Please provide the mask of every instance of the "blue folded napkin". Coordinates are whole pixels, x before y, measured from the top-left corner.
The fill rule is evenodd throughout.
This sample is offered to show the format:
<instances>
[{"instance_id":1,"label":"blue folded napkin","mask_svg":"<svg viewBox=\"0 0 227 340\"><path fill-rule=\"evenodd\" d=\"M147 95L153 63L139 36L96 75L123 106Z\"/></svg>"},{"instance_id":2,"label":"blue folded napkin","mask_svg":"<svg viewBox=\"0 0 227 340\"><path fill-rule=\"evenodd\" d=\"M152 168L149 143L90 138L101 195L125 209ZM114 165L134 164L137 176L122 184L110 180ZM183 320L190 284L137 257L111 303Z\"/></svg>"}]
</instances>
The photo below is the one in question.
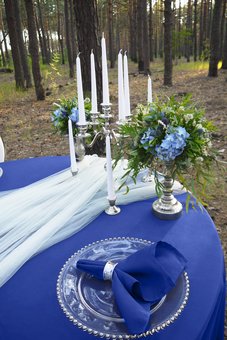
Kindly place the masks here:
<instances>
[{"instance_id":1,"label":"blue folded napkin","mask_svg":"<svg viewBox=\"0 0 227 340\"><path fill-rule=\"evenodd\" d=\"M165 242L160 241L145 247L131 255L127 258L114 265L102 261L80 260L76 263L78 269L93 275L97 278L103 280L108 279L112 279L112 289L117 307L122 318L124 318L128 331L132 334L139 334L145 332L149 329L151 315L150 310L152 305L158 301L174 287L178 278L185 268L186 260L182 254L177 249Z\"/></svg>"}]
</instances>

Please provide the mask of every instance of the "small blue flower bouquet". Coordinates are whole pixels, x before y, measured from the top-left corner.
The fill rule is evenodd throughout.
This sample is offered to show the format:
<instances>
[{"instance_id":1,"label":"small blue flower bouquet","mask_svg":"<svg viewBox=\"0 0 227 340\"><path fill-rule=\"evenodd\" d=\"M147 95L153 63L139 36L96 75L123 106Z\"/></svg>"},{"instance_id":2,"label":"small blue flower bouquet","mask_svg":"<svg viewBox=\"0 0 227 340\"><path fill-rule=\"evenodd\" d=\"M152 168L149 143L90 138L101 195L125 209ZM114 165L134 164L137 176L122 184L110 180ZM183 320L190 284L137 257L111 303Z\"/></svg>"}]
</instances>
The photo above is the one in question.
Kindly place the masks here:
<instances>
[{"instance_id":1,"label":"small blue flower bouquet","mask_svg":"<svg viewBox=\"0 0 227 340\"><path fill-rule=\"evenodd\" d=\"M77 134L78 130L77 125L76 125L79 119L78 107L77 98L70 99L66 99L64 98L62 99L58 99L59 103L54 103L54 110L51 115L51 119L53 124L55 128L60 134L64 135L68 134L68 119L71 119L72 123L74 137ZM85 108L85 112L87 121L91 120L90 119L90 115L91 105L90 100L89 98L85 98L84 102Z\"/></svg>"},{"instance_id":2,"label":"small blue flower bouquet","mask_svg":"<svg viewBox=\"0 0 227 340\"><path fill-rule=\"evenodd\" d=\"M132 121L121 126L121 134L126 137L127 143L124 151L128 160L128 166L124 178L130 176L135 180L140 170L144 168L148 168L154 171L157 195L160 197L163 193L163 186L159 179L159 171L163 171L163 165L168 164L173 179L177 178L188 191L192 192L199 202L203 203L203 200L206 196L205 187L211 177L211 168L212 164L215 159L215 153L212 147L211 139L211 134L215 129L214 125L204 117L204 110L197 108L191 101L190 96L186 96L179 102L173 97L164 102L157 102L149 104L148 106L138 105L136 114L132 117Z\"/></svg>"}]
</instances>

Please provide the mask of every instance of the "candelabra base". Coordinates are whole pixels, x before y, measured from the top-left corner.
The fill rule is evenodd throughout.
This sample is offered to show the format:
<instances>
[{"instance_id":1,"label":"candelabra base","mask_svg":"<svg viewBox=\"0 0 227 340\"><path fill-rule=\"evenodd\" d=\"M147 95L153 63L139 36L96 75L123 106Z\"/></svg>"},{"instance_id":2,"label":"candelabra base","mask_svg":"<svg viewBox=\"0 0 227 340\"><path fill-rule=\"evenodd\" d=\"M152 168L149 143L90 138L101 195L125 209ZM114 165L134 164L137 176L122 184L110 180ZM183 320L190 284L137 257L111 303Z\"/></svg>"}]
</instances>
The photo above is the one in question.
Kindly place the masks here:
<instances>
[{"instance_id":1,"label":"candelabra base","mask_svg":"<svg viewBox=\"0 0 227 340\"><path fill-rule=\"evenodd\" d=\"M72 176L74 176L78 174L78 169L76 170L71 170Z\"/></svg>"},{"instance_id":2,"label":"candelabra base","mask_svg":"<svg viewBox=\"0 0 227 340\"><path fill-rule=\"evenodd\" d=\"M105 213L109 215L115 215L120 213L121 209L115 205L115 200L109 200L109 207L105 209Z\"/></svg>"}]
</instances>

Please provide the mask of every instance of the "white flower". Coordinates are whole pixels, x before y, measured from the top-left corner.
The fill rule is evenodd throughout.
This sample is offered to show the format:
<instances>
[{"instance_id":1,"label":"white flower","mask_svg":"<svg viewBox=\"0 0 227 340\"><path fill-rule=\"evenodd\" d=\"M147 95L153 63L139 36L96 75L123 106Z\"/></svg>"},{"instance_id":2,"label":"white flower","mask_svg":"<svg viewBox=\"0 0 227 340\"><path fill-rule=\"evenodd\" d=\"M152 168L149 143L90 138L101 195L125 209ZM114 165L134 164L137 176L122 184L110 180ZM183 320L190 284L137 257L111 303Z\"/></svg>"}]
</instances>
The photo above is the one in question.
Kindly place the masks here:
<instances>
[{"instance_id":1,"label":"white flower","mask_svg":"<svg viewBox=\"0 0 227 340\"><path fill-rule=\"evenodd\" d=\"M90 98L86 97L84 100L84 103L87 103L85 104L90 103Z\"/></svg>"},{"instance_id":2,"label":"white flower","mask_svg":"<svg viewBox=\"0 0 227 340\"><path fill-rule=\"evenodd\" d=\"M193 114L186 114L185 116L184 114L184 119L187 124L190 120L194 119L193 118Z\"/></svg>"},{"instance_id":3,"label":"white flower","mask_svg":"<svg viewBox=\"0 0 227 340\"><path fill-rule=\"evenodd\" d=\"M203 158L201 157L197 157L196 160L198 162L203 162Z\"/></svg>"},{"instance_id":4,"label":"white flower","mask_svg":"<svg viewBox=\"0 0 227 340\"><path fill-rule=\"evenodd\" d=\"M204 156L208 156L208 152L207 147L203 147L202 150L202 151L204 155Z\"/></svg>"}]
</instances>

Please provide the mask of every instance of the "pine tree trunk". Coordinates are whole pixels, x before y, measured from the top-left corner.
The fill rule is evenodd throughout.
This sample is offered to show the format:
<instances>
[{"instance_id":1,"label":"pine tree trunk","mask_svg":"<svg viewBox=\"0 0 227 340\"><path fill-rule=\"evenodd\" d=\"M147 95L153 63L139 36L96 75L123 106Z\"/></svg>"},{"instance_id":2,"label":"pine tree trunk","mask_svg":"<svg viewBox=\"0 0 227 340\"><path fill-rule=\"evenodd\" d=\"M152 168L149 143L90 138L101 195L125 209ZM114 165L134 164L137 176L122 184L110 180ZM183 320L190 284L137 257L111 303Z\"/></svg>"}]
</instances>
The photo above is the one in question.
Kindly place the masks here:
<instances>
[{"instance_id":1,"label":"pine tree trunk","mask_svg":"<svg viewBox=\"0 0 227 340\"><path fill-rule=\"evenodd\" d=\"M21 59L20 52L17 39L17 33L16 26L15 22L16 22L13 3L13 0L4 0L5 6L6 17L8 28L10 41L13 60L15 75L16 87L18 88L25 89L24 82L24 74Z\"/></svg>"},{"instance_id":2,"label":"pine tree trunk","mask_svg":"<svg viewBox=\"0 0 227 340\"><path fill-rule=\"evenodd\" d=\"M223 0L222 13L221 25L220 40L220 60L221 60L223 56L223 52L224 38L224 31L225 23L226 17L225 19L226 11L226 0Z\"/></svg>"},{"instance_id":3,"label":"pine tree trunk","mask_svg":"<svg viewBox=\"0 0 227 340\"><path fill-rule=\"evenodd\" d=\"M25 80L26 84L26 88L28 88L32 87L31 75L30 72L28 64L27 53L24 42L23 37L22 29L20 12L20 8L18 2L18 0L15 0L13 1L14 5L14 10L16 22L17 36L18 47L19 47L21 59L24 75Z\"/></svg>"},{"instance_id":4,"label":"pine tree trunk","mask_svg":"<svg viewBox=\"0 0 227 340\"><path fill-rule=\"evenodd\" d=\"M153 53L154 55L153 49L154 51L153 46L153 13L152 0L149 1L150 6L149 11L149 35L150 51L150 61L152 62L154 59Z\"/></svg>"},{"instance_id":5,"label":"pine tree trunk","mask_svg":"<svg viewBox=\"0 0 227 340\"><path fill-rule=\"evenodd\" d=\"M71 32L71 28L69 18L69 0L64 0L64 4L65 22L65 28L66 42L68 59L69 67L69 77L72 78L74 77L74 71L73 54L72 47Z\"/></svg>"},{"instance_id":6,"label":"pine tree trunk","mask_svg":"<svg viewBox=\"0 0 227 340\"><path fill-rule=\"evenodd\" d=\"M129 11L130 29L130 56L133 62L137 62L137 9L136 0L133 0L129 2Z\"/></svg>"},{"instance_id":7,"label":"pine tree trunk","mask_svg":"<svg viewBox=\"0 0 227 340\"><path fill-rule=\"evenodd\" d=\"M148 35L148 24L147 5L147 1L145 0L140 0L142 3L142 21L143 25L142 29L143 35L143 51L144 69L144 74L148 75L149 73L150 75L150 49Z\"/></svg>"},{"instance_id":8,"label":"pine tree trunk","mask_svg":"<svg viewBox=\"0 0 227 340\"><path fill-rule=\"evenodd\" d=\"M203 7L203 0L201 0L200 9L200 18L199 22L200 26L199 35L199 57L201 60L203 50L204 48L204 41L203 26L203 22L204 20L203 16L204 12Z\"/></svg>"},{"instance_id":9,"label":"pine tree trunk","mask_svg":"<svg viewBox=\"0 0 227 340\"><path fill-rule=\"evenodd\" d=\"M61 56L61 62L63 66L65 63L64 51L63 40L63 32L62 34L63 25L61 23L61 17L59 4L59 0L57 0L57 30L58 40Z\"/></svg>"},{"instance_id":10,"label":"pine tree trunk","mask_svg":"<svg viewBox=\"0 0 227 340\"><path fill-rule=\"evenodd\" d=\"M44 64L49 64L50 62L50 54L47 47L47 41L46 34L44 29L43 18L42 11L41 7L40 0L37 0L38 16L39 20L39 24L41 31L42 35L41 35L43 50L43 57Z\"/></svg>"},{"instance_id":11,"label":"pine tree trunk","mask_svg":"<svg viewBox=\"0 0 227 340\"><path fill-rule=\"evenodd\" d=\"M212 26L211 36L210 47L210 56L209 69L208 76L213 77L217 77L218 75L218 64L220 53L220 21L222 5L222 0L215 0L213 15Z\"/></svg>"},{"instance_id":12,"label":"pine tree trunk","mask_svg":"<svg viewBox=\"0 0 227 340\"><path fill-rule=\"evenodd\" d=\"M179 38L178 47L178 59L181 59L182 54L181 51L181 0L179 0L178 16L178 34Z\"/></svg>"},{"instance_id":13,"label":"pine tree trunk","mask_svg":"<svg viewBox=\"0 0 227 340\"><path fill-rule=\"evenodd\" d=\"M70 23L71 37L72 55L73 60L73 64L75 64L76 60L77 53L76 48L76 29L75 14L73 8L73 0L70 0Z\"/></svg>"},{"instance_id":14,"label":"pine tree trunk","mask_svg":"<svg viewBox=\"0 0 227 340\"><path fill-rule=\"evenodd\" d=\"M224 43L223 54L222 69L227 69L227 21L226 19L225 32L225 36Z\"/></svg>"},{"instance_id":15,"label":"pine tree trunk","mask_svg":"<svg viewBox=\"0 0 227 340\"><path fill-rule=\"evenodd\" d=\"M100 40L98 38L98 26L97 7L96 0L74 0L74 7L76 20L77 30L77 34L78 44L80 53L82 72L83 82L83 86L85 93L90 91L91 87L90 82L90 55L92 48L95 56L96 77L97 85L97 95L99 103L101 103L102 93L102 87L101 68L100 64L101 56Z\"/></svg>"},{"instance_id":16,"label":"pine tree trunk","mask_svg":"<svg viewBox=\"0 0 227 340\"><path fill-rule=\"evenodd\" d=\"M172 17L171 0L165 0L164 6L164 16L165 20L164 25L164 85L168 86L172 86Z\"/></svg>"},{"instance_id":17,"label":"pine tree trunk","mask_svg":"<svg viewBox=\"0 0 227 340\"><path fill-rule=\"evenodd\" d=\"M2 46L2 42L0 42L0 46L1 56L2 62L1 66L6 67L6 61L4 53Z\"/></svg>"},{"instance_id":18,"label":"pine tree trunk","mask_svg":"<svg viewBox=\"0 0 227 340\"><path fill-rule=\"evenodd\" d=\"M194 27L193 31L194 47L194 61L197 61L197 0L194 0Z\"/></svg>"},{"instance_id":19,"label":"pine tree trunk","mask_svg":"<svg viewBox=\"0 0 227 340\"><path fill-rule=\"evenodd\" d=\"M191 0L188 0L187 16L186 23L187 36L186 39L186 47L185 45L186 51L186 56L187 62L190 62L191 48L191 42L192 24L192 9Z\"/></svg>"},{"instance_id":20,"label":"pine tree trunk","mask_svg":"<svg viewBox=\"0 0 227 340\"><path fill-rule=\"evenodd\" d=\"M143 41L142 37L143 35L142 12L142 2L139 0L137 0L137 37L138 47L137 45L138 51L138 69L139 73L144 73L144 68L143 51Z\"/></svg>"},{"instance_id":21,"label":"pine tree trunk","mask_svg":"<svg viewBox=\"0 0 227 340\"><path fill-rule=\"evenodd\" d=\"M37 31L38 35L39 43L40 48L42 57L42 63L45 64L46 64L46 58L44 50L43 41L39 26L39 22L35 11L35 16Z\"/></svg>"},{"instance_id":22,"label":"pine tree trunk","mask_svg":"<svg viewBox=\"0 0 227 340\"><path fill-rule=\"evenodd\" d=\"M38 44L36 27L35 20L35 15L33 1L31 0L25 0L25 5L27 16L27 23L29 38L29 48L31 56L32 62L32 70L35 87L36 94L37 100L44 100L45 98L45 93L44 88L42 83L42 79L40 70L39 59L39 49Z\"/></svg>"},{"instance_id":23,"label":"pine tree trunk","mask_svg":"<svg viewBox=\"0 0 227 340\"><path fill-rule=\"evenodd\" d=\"M109 42L109 52L110 68L114 68L115 64L115 58L114 47L113 40L114 42L113 35L113 5L112 0L108 0L108 24Z\"/></svg>"},{"instance_id":24,"label":"pine tree trunk","mask_svg":"<svg viewBox=\"0 0 227 340\"><path fill-rule=\"evenodd\" d=\"M2 31L3 37L4 46L5 50L5 54L7 62L8 65L10 62L10 55L9 55L7 43L6 38L7 34L3 31L5 30Z\"/></svg>"}]
</instances>

